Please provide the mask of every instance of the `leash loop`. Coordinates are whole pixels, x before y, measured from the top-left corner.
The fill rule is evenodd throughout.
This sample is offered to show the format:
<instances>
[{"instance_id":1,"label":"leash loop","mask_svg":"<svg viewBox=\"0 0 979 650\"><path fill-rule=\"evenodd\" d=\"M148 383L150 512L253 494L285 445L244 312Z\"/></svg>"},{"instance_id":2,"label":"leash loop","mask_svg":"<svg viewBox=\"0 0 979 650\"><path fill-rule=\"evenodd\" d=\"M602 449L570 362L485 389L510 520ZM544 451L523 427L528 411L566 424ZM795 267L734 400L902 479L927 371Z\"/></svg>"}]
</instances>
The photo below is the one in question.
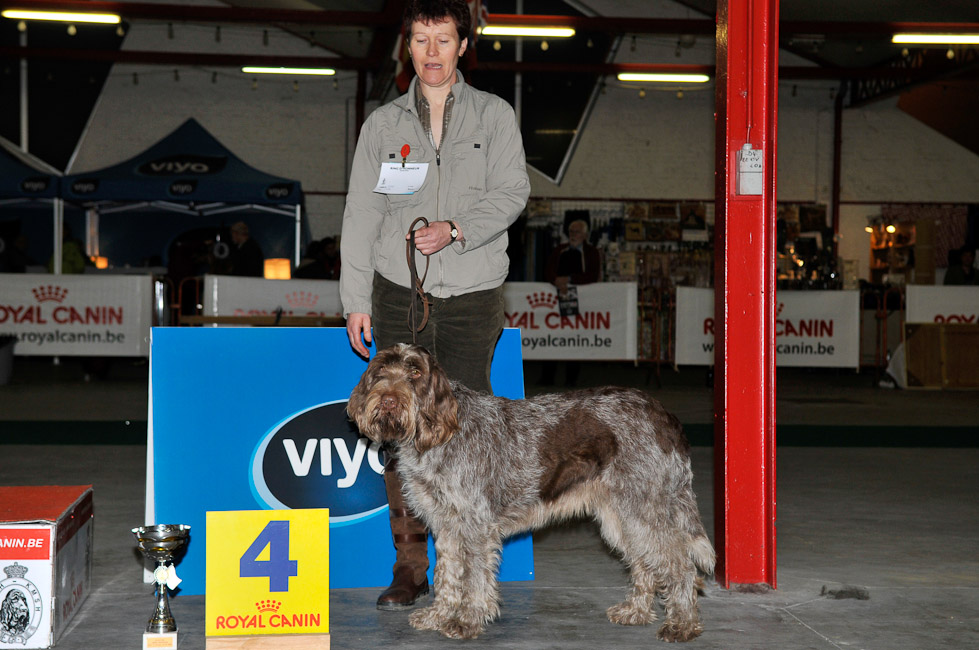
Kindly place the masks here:
<instances>
[{"instance_id":1,"label":"leash loop","mask_svg":"<svg viewBox=\"0 0 979 650\"><path fill-rule=\"evenodd\" d=\"M418 217L411 224L409 228L409 237L406 246L406 256L409 269L412 295L408 311L408 325L412 332L413 343L417 343L417 333L422 331L426 325L429 317L430 304L423 287L429 268L429 257L425 255L425 270L420 279L415 262L415 238L416 226L420 221L426 228L430 223L423 217ZM418 325L419 309L422 311L421 321Z\"/></svg>"}]
</instances>

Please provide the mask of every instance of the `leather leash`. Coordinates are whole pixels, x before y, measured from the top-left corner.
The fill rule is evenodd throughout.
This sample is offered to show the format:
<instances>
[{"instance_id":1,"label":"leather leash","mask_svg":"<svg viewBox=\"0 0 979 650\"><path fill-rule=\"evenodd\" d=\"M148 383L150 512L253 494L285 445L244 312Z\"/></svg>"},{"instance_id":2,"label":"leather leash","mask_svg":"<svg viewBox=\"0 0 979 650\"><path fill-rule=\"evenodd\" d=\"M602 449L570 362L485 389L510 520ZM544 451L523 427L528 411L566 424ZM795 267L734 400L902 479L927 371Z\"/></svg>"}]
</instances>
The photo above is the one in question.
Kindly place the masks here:
<instances>
[{"instance_id":1,"label":"leather leash","mask_svg":"<svg viewBox=\"0 0 979 650\"><path fill-rule=\"evenodd\" d=\"M412 332L413 343L417 343L416 334L424 329L428 321L430 305L429 300L425 294L423 286L429 267L429 258L425 255L425 270L423 275L419 278L415 260L415 234L416 226L419 222L423 223L423 227L427 227L430 223L423 217L419 217L412 222L409 228L409 237L406 247L406 254L410 275L412 296L408 311L408 325ZM421 304L423 313L421 323L417 325L419 301Z\"/></svg>"}]
</instances>

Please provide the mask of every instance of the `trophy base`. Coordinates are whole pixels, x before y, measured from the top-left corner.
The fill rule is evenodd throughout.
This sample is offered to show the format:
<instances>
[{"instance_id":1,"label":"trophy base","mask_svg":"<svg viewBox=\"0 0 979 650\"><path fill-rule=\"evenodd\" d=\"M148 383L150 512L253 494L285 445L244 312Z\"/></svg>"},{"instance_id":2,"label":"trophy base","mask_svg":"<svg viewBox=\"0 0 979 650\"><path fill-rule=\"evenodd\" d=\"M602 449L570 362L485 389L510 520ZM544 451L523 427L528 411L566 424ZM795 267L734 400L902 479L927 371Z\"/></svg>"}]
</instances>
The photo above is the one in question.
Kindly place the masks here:
<instances>
[{"instance_id":1,"label":"trophy base","mask_svg":"<svg viewBox=\"0 0 979 650\"><path fill-rule=\"evenodd\" d=\"M177 631L172 632L158 633L145 632L143 635L143 641L142 650L176 650L177 646Z\"/></svg>"},{"instance_id":2,"label":"trophy base","mask_svg":"<svg viewBox=\"0 0 979 650\"><path fill-rule=\"evenodd\" d=\"M207 636L205 650L330 650L330 634L294 634L292 635L223 636Z\"/></svg>"}]
</instances>

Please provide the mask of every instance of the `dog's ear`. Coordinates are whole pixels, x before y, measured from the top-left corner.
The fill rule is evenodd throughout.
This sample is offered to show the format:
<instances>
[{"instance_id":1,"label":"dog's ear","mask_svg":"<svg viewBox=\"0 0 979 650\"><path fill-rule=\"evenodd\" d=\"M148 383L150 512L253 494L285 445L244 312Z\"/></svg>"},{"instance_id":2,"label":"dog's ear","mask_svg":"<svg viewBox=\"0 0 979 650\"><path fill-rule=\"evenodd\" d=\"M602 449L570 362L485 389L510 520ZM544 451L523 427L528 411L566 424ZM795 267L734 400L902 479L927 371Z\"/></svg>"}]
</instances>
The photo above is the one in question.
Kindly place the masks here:
<instances>
[{"instance_id":1,"label":"dog's ear","mask_svg":"<svg viewBox=\"0 0 979 650\"><path fill-rule=\"evenodd\" d=\"M428 364L427 380L423 386L419 386L418 396L420 404L417 435L415 439L415 448L422 453L449 441L458 429L458 405L447 376L431 355L425 353Z\"/></svg>"},{"instance_id":2,"label":"dog's ear","mask_svg":"<svg viewBox=\"0 0 979 650\"><path fill-rule=\"evenodd\" d=\"M363 374L355 387L349 396L346 409L348 415L357 425L361 432L367 435L364 428L367 428L368 424L365 418L365 404L367 393L366 380L370 367Z\"/></svg>"}]
</instances>

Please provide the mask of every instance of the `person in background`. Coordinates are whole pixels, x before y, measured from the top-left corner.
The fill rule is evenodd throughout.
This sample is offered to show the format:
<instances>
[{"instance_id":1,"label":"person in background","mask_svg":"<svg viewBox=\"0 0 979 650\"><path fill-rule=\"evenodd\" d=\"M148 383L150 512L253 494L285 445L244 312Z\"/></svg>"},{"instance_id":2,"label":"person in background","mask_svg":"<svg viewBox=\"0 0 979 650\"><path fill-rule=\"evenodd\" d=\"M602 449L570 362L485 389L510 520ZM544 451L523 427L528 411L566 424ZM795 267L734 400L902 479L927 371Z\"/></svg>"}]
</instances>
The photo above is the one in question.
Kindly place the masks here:
<instances>
[{"instance_id":1,"label":"person in background","mask_svg":"<svg viewBox=\"0 0 979 650\"><path fill-rule=\"evenodd\" d=\"M567 227L568 242L560 244L549 257L545 270L545 279L555 287L561 297L567 293L569 286L576 286L594 283L600 281L602 264L600 251L588 242L589 227L586 221L579 219L571 222ZM554 385L558 362L545 360L542 364L541 385ZM576 385L580 370L580 361L568 360L565 365L565 385L570 386Z\"/></svg>"},{"instance_id":2,"label":"person in background","mask_svg":"<svg viewBox=\"0 0 979 650\"><path fill-rule=\"evenodd\" d=\"M308 245L304 259L292 277L304 279L319 279L338 280L340 275L340 255L335 238L327 237L321 240L316 240Z\"/></svg>"},{"instance_id":3,"label":"person in background","mask_svg":"<svg viewBox=\"0 0 979 650\"><path fill-rule=\"evenodd\" d=\"M28 240L25 235L21 234L14 239L13 243L0 247L0 272L5 273L25 273L28 266L34 265L35 263L28 253ZM5 243L1 239L0 243Z\"/></svg>"},{"instance_id":4,"label":"person in background","mask_svg":"<svg viewBox=\"0 0 979 650\"><path fill-rule=\"evenodd\" d=\"M250 235L249 227L243 222L239 221L231 227L231 234L232 244L230 253L231 275L237 276L258 277L264 277L264 255L260 246Z\"/></svg>"},{"instance_id":5,"label":"person in background","mask_svg":"<svg viewBox=\"0 0 979 650\"><path fill-rule=\"evenodd\" d=\"M456 65L469 46L472 18L466 0L408 0L405 11L404 32L416 76L406 94L373 112L364 123L356 148L342 226L340 291L350 346L365 358L372 341L380 348L415 339L432 353L449 377L477 390L491 392L490 369L494 350L504 324L503 284L508 272L507 229L523 211L530 191L522 141L513 110L503 99L467 85ZM427 530L405 506L395 458L384 473L390 510L392 535L397 556L391 586L377 599L378 610L404 609L428 592ZM402 162L412 163L423 176L413 193L385 193L378 182L395 180ZM422 291L429 306L429 319L424 327L420 297L416 327L409 325L409 307L415 301L408 261L426 278ZM428 219L413 231L417 253L406 260L407 235L418 217Z\"/></svg>"},{"instance_id":6,"label":"person in background","mask_svg":"<svg viewBox=\"0 0 979 650\"><path fill-rule=\"evenodd\" d=\"M943 285L979 285L979 276L975 267L975 250L967 246L963 246L958 252L958 262L950 265L944 277Z\"/></svg>"},{"instance_id":7,"label":"person in background","mask_svg":"<svg viewBox=\"0 0 979 650\"><path fill-rule=\"evenodd\" d=\"M339 279L341 267L341 260L339 248L334 237L327 237L322 240L323 247L321 264L325 271L326 279L335 280Z\"/></svg>"},{"instance_id":8,"label":"person in background","mask_svg":"<svg viewBox=\"0 0 979 650\"><path fill-rule=\"evenodd\" d=\"M74 237L70 228L67 224L63 224L62 259L62 265L61 272L64 274L77 274L84 273L87 263L87 259L83 253L83 248L81 242ZM48 272L54 273L54 255L52 254L47 264Z\"/></svg>"},{"instance_id":9,"label":"person in background","mask_svg":"<svg viewBox=\"0 0 979 650\"><path fill-rule=\"evenodd\" d=\"M567 226L568 242L560 244L549 257L545 271L545 279L557 288L560 293L565 293L569 285L582 285L598 282L601 274L601 256L599 250L587 241L589 231L588 224L583 220L574 220Z\"/></svg>"}]
</instances>

